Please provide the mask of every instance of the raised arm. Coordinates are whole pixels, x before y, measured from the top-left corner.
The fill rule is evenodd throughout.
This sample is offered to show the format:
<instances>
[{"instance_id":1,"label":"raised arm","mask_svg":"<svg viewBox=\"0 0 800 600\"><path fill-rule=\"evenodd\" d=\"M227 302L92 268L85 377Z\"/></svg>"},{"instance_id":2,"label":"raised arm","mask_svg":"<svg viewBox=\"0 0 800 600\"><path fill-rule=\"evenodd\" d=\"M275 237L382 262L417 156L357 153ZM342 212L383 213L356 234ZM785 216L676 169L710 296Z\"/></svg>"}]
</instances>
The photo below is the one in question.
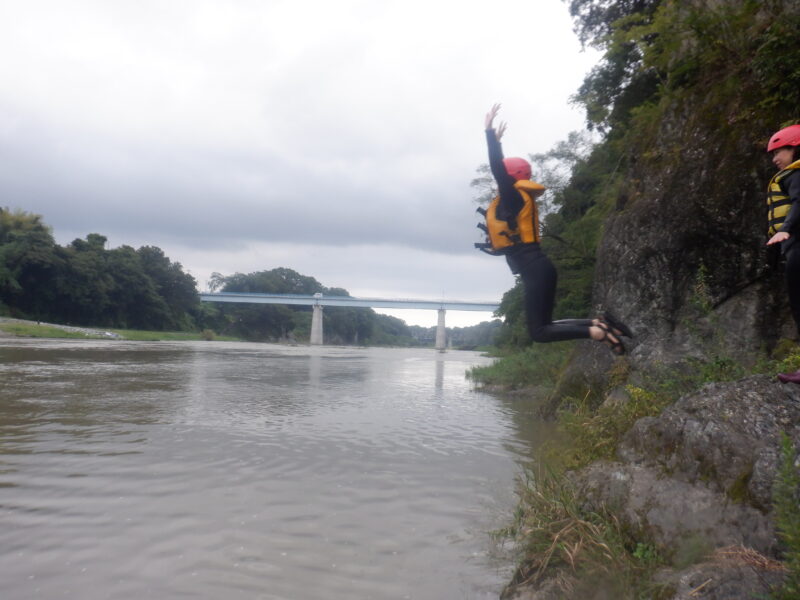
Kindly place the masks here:
<instances>
[{"instance_id":1,"label":"raised arm","mask_svg":"<svg viewBox=\"0 0 800 600\"><path fill-rule=\"evenodd\" d=\"M492 106L486 115L484 123L488 150L490 169L498 185L498 190L501 201L501 208L500 213L505 217L515 215L521 209L524 202L520 194L514 186L515 180L507 171L503 162L503 151L500 141L506 129L506 124L502 121L496 130L493 123L501 106L499 103Z\"/></svg>"}]
</instances>

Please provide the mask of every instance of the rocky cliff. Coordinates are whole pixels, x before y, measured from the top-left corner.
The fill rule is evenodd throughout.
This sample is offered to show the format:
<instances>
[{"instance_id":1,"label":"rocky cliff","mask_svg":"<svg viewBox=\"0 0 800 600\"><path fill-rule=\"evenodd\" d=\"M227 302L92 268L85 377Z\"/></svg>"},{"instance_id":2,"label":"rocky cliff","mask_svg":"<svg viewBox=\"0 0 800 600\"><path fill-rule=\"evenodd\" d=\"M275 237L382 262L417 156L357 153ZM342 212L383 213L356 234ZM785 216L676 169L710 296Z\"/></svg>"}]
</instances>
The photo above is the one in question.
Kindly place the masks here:
<instances>
[{"instance_id":1,"label":"rocky cliff","mask_svg":"<svg viewBox=\"0 0 800 600\"><path fill-rule=\"evenodd\" d=\"M771 172L762 148L769 131L765 124L735 127L723 133L689 119L662 136L662 142L633 163L599 247L593 299L598 309L610 308L638 332L627 358L614 360L604 349L586 342L576 352L549 404L553 415L566 397L594 396L597 403L607 400L622 361L630 383L643 373L668 365L678 368L689 358L708 360L723 357L750 365L770 351L781 338L796 338L780 270L770 268L764 246L764 184ZM785 431L800 449L800 386L779 384L774 376L753 376L732 383L712 384L678 400L659 416L640 419L624 437L614 460L594 463L570 476L588 512L607 507L623 524L652 541L673 566L655 574L665 591L663 598L728 600L765 597L783 577L772 499L780 436ZM600 587L589 591L578 579L570 583L562 574L512 596L520 599L581 598L614 598Z\"/></svg>"},{"instance_id":2,"label":"rocky cliff","mask_svg":"<svg viewBox=\"0 0 800 600\"><path fill-rule=\"evenodd\" d=\"M780 87L797 75L798 52L783 43L793 37L778 26L800 23L800 3L783 1L756 3L733 0L709 3L692 0L684 3L660 3L659 11L632 15L638 20L619 20L609 25L613 35L606 67L631 48L627 41L638 37L639 54L632 52L632 81L644 82L655 73L660 81L629 117L621 113L624 94L608 93L600 76L587 80L589 109L593 98L609 98L604 122L624 157L597 251L592 301L596 310L610 309L637 331L628 357L616 360L596 344L580 343L545 411L552 416L581 397L598 406L641 375L666 366L678 369L690 359L736 361L746 367L769 355L782 338L796 342L797 334L788 309L782 273L767 254L765 188L774 170L764 149L771 133L796 118L798 86ZM767 597L771 586L783 578L773 505L773 488L782 432L800 449L800 386L779 384L773 376L752 376L730 383L712 384L678 399L660 415L639 420L620 442L613 460L597 462L569 475L587 512L609 508L621 523L654 543L671 566L655 575L665 590L663 597L729 599ZM509 598L615 598L600 586L588 589L568 569L530 589L509 590ZM602 5L588 0L575 0L571 5ZM658 1L638 4L657 8Z\"/></svg>"},{"instance_id":3,"label":"rocky cliff","mask_svg":"<svg viewBox=\"0 0 800 600\"><path fill-rule=\"evenodd\" d=\"M671 113L656 135L640 141L644 146L635 150L638 157L631 165L614 212L605 223L605 233L598 249L594 296L595 303L610 308L634 326L640 337L632 355L636 362L671 361L703 352L709 339L716 341L718 350L740 356L773 346L779 337L792 333L781 274L770 267L766 247L766 220L765 187L773 171L765 151L766 141L776 125L756 122L734 124L722 129L716 121L709 123L700 118L708 113L699 109L689 117Z\"/></svg>"},{"instance_id":4,"label":"rocky cliff","mask_svg":"<svg viewBox=\"0 0 800 600\"><path fill-rule=\"evenodd\" d=\"M780 271L769 268L764 245L764 187L771 170L762 149L770 128L762 124L735 127L723 133L689 120L665 133L660 144L634 162L599 247L593 300L598 308L609 308L631 325L638 335L624 361L629 378L664 365L678 366L688 358L711 359L724 356L750 365L783 338L796 338ZM679 400L657 417L643 418L625 435L614 460L595 463L570 475L588 512L605 506L625 525L653 542L674 567L659 571L655 579L664 585L664 598L725 600L766 597L783 576L772 499L781 432L786 432L800 449L800 386L779 384L773 376L754 376L732 383L710 385ZM564 398L593 394L600 403L607 396L617 363L604 349L586 342L575 354L550 402L550 412L555 413ZM542 600L552 598L614 598L600 587L590 591L561 574L508 597Z\"/></svg>"},{"instance_id":5,"label":"rocky cliff","mask_svg":"<svg viewBox=\"0 0 800 600\"><path fill-rule=\"evenodd\" d=\"M682 398L657 417L641 418L624 437L613 460L597 462L569 475L587 513L610 509L624 527L653 542L658 552L673 567L659 569L654 580L662 586L659 598L726 600L767 597L771 587L781 582L784 569L777 560L779 543L775 525L772 492L780 457L780 440L782 433L800 441L800 385L782 385L769 376L754 376L732 383L712 384ZM558 598L612 598L616 597L596 581L591 591L569 571L539 582L536 587L512 590L507 597L522 600L548 600Z\"/></svg>"}]
</instances>

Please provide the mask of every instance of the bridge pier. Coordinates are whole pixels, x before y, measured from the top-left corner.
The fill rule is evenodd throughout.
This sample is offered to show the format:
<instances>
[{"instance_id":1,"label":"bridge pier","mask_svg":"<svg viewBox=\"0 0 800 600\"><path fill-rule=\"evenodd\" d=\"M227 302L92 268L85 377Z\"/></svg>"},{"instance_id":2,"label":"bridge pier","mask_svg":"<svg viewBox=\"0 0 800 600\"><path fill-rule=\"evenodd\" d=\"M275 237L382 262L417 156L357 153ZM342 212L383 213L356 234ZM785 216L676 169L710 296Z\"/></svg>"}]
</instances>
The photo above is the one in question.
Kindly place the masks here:
<instances>
[{"instance_id":1,"label":"bridge pier","mask_svg":"<svg viewBox=\"0 0 800 600\"><path fill-rule=\"evenodd\" d=\"M314 304L313 306L310 339L310 345L323 345L323 306L319 304Z\"/></svg>"},{"instance_id":2,"label":"bridge pier","mask_svg":"<svg viewBox=\"0 0 800 600\"><path fill-rule=\"evenodd\" d=\"M435 349L440 352L445 352L446 346L445 309L440 308L438 311L438 319L435 342Z\"/></svg>"}]
</instances>

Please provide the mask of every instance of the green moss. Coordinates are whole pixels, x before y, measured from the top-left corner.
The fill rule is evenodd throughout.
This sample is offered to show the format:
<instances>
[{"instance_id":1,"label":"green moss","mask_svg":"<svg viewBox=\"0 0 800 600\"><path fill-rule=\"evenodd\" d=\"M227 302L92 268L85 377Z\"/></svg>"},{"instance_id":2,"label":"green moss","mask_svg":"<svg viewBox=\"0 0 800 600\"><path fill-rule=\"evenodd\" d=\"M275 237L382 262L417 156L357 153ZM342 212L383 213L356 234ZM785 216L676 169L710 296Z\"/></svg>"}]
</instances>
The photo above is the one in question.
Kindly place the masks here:
<instances>
[{"instance_id":1,"label":"green moss","mask_svg":"<svg viewBox=\"0 0 800 600\"><path fill-rule=\"evenodd\" d=\"M795 340L785 338L781 338L776 344L772 351L772 357L777 360L784 360L796 355L800 361L800 348Z\"/></svg>"},{"instance_id":2,"label":"green moss","mask_svg":"<svg viewBox=\"0 0 800 600\"><path fill-rule=\"evenodd\" d=\"M676 569L681 570L705 560L713 551L713 547L707 538L699 534L695 534L684 537L671 554L670 561L671 565Z\"/></svg>"},{"instance_id":3,"label":"green moss","mask_svg":"<svg viewBox=\"0 0 800 600\"><path fill-rule=\"evenodd\" d=\"M739 475L731 486L728 488L727 493L728 497L735 502L740 503L751 503L752 497L750 493L748 484L752 476L752 464L750 467Z\"/></svg>"}]
</instances>

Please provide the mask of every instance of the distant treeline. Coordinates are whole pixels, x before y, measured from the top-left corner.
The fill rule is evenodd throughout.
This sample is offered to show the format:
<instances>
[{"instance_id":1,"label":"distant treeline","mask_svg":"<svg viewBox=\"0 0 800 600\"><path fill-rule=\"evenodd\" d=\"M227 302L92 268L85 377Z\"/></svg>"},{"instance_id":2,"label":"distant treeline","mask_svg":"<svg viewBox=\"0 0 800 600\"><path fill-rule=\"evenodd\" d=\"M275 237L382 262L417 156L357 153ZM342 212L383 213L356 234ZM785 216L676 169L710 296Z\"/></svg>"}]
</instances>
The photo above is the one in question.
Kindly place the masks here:
<instances>
[{"instance_id":1,"label":"distant treeline","mask_svg":"<svg viewBox=\"0 0 800 600\"><path fill-rule=\"evenodd\" d=\"M250 304L225 304L204 308L204 323L221 333L254 340L307 341L310 335L312 310L310 306ZM435 340L435 327L426 328L408 325L401 319L377 313L369 308L325 307L323 314L325 343L355 345L432 346ZM323 287L314 277L305 276L287 268L276 268L271 270L245 274L238 273L227 277L217 273L212 274L210 287L213 291L251 293L312 294L321 293L325 296L350 296L346 289ZM493 321L466 328L448 328L448 335L453 347L471 348L490 345L500 327L500 321Z\"/></svg>"},{"instance_id":2,"label":"distant treeline","mask_svg":"<svg viewBox=\"0 0 800 600\"><path fill-rule=\"evenodd\" d=\"M312 307L274 304L237 304L221 303L204 307L204 324L221 333L256 341L307 341L310 336ZM409 346L418 344L405 322L399 319L375 313L372 309L340 307L325 307L323 317L325 342L337 344L372 344ZM302 275L288 268L277 268L270 270L244 274L239 273L229 276L214 273L209 284L212 291L250 293L311 294L321 293L326 296L350 296L346 290L339 288L329 288L322 285L313 277Z\"/></svg>"},{"instance_id":3,"label":"distant treeline","mask_svg":"<svg viewBox=\"0 0 800 600\"><path fill-rule=\"evenodd\" d=\"M311 306L200 303L195 278L155 246L106 248L107 238L94 232L63 247L55 242L51 231L40 215L0 208L0 314L56 323L126 329L163 330L203 330L255 341L309 341ZM432 345L435 328L408 327L404 321L363 308L327 307L324 311L325 343L405 346ZM210 282L211 290L228 292L322 294L329 296L349 296L347 290L322 286L317 280L286 268L227 276L214 272ZM489 346L499 326L499 321L468 328L448 329L454 346Z\"/></svg>"},{"instance_id":4,"label":"distant treeline","mask_svg":"<svg viewBox=\"0 0 800 600\"><path fill-rule=\"evenodd\" d=\"M194 278L183 271L181 265L170 261L158 247L144 246L136 250L128 246L107 250L105 236L93 233L66 246L56 244L49 227L44 224L40 215L0 208L0 311L13 316L79 325L160 330L183 330L192 328L199 313L199 301Z\"/></svg>"}]
</instances>

